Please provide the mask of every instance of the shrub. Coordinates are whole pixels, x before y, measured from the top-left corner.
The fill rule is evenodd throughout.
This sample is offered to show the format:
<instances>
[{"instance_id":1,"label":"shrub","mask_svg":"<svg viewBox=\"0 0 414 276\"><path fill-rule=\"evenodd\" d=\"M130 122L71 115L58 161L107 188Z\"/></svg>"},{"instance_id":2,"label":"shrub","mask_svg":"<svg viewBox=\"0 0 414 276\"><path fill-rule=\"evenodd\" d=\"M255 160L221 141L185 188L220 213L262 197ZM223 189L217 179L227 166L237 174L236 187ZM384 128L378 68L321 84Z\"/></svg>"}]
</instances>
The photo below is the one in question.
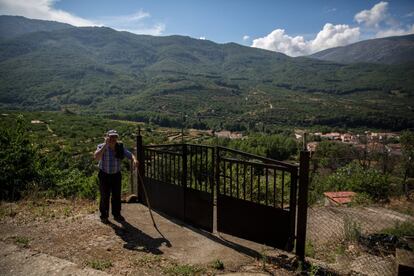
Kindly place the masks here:
<instances>
[{"instance_id":1,"label":"shrub","mask_svg":"<svg viewBox=\"0 0 414 276\"><path fill-rule=\"evenodd\" d=\"M391 187L388 175L380 172L374 169L365 169L356 163L351 163L346 166L339 169L334 173L327 177L321 185L327 190L339 191L348 190L364 194L374 200L387 200L391 191Z\"/></svg>"},{"instance_id":2,"label":"shrub","mask_svg":"<svg viewBox=\"0 0 414 276\"><path fill-rule=\"evenodd\" d=\"M399 237L408 236L414 236L414 223L407 221L400 223L398 220L393 228L387 228L381 231L382 233L392 235Z\"/></svg>"},{"instance_id":3,"label":"shrub","mask_svg":"<svg viewBox=\"0 0 414 276\"><path fill-rule=\"evenodd\" d=\"M27 126L24 120L23 116L19 115L13 127L7 128L0 127L0 169L1 197L3 199L13 200L19 198L21 194L21 192L25 190L28 183L34 180L36 175L35 166L35 161L37 157L37 153L35 149L32 145L28 137Z\"/></svg>"},{"instance_id":4,"label":"shrub","mask_svg":"<svg viewBox=\"0 0 414 276\"><path fill-rule=\"evenodd\" d=\"M72 169L59 176L59 180L58 178L56 184L50 191L54 196L70 197L79 196L85 198L93 199L96 198L98 189L97 180L96 174L90 177L86 177L82 172L77 169Z\"/></svg>"}]
</instances>

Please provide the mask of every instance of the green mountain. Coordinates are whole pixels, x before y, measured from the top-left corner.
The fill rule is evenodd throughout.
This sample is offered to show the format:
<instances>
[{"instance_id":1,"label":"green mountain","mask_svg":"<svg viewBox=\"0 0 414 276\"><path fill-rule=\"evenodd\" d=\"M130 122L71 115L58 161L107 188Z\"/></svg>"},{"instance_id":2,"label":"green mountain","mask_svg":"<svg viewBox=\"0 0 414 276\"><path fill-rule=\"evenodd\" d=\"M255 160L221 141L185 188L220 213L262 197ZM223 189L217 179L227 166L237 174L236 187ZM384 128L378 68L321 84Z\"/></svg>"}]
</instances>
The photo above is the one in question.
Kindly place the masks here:
<instances>
[{"instance_id":1,"label":"green mountain","mask_svg":"<svg viewBox=\"0 0 414 276\"><path fill-rule=\"evenodd\" d=\"M310 57L328 61L343 63L363 63L400 64L414 62L414 35L408 35L404 36L398 36L367 40L341 47L336 47L321 51L311 55Z\"/></svg>"},{"instance_id":2,"label":"green mountain","mask_svg":"<svg viewBox=\"0 0 414 276\"><path fill-rule=\"evenodd\" d=\"M348 127L369 127L400 129L414 126L413 114L414 102L414 65L339 64L308 58L292 58L279 53L243 46L234 43L222 44L180 36L157 37L120 32L104 27L72 27L55 30L26 32L13 38L0 41L0 107L30 110L52 110L67 109L84 113L102 114L114 117L151 121L166 125L180 125L185 112L187 116L186 124L197 127L224 127L230 129L260 128L291 125L302 126L322 125ZM23 20L28 27L31 20L18 17L11 20ZM38 27L38 19L33 24Z\"/></svg>"},{"instance_id":3,"label":"green mountain","mask_svg":"<svg viewBox=\"0 0 414 276\"><path fill-rule=\"evenodd\" d=\"M73 28L74 27L68 24L51 21L38 20L30 19L24 17L18 16L14 16L0 15L0 39L8 39L16 37L23 34L41 31L51 31L69 28Z\"/></svg>"}]
</instances>

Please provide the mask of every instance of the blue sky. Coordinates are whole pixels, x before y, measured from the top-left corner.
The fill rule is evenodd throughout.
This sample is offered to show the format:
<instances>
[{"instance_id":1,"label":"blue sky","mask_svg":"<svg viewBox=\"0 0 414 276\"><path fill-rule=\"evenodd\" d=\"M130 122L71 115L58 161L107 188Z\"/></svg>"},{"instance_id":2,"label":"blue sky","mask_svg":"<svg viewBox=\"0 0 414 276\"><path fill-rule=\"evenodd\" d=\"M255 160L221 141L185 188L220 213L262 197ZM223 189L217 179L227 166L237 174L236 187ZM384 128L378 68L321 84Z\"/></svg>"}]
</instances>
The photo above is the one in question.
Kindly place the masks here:
<instances>
[{"instance_id":1,"label":"blue sky","mask_svg":"<svg viewBox=\"0 0 414 276\"><path fill-rule=\"evenodd\" d=\"M308 54L326 48L344 45L368 38L414 33L414 1L362 1L293 1L237 0L206 1L196 0L190 1L144 0L140 1L126 0L111 1L107 0L0 0L0 14L8 14L21 15L32 18L61 21L78 26L94 25L105 26L136 33L156 35L169 35L176 34L211 40L219 43L232 42L282 52L294 56Z\"/></svg>"}]
</instances>

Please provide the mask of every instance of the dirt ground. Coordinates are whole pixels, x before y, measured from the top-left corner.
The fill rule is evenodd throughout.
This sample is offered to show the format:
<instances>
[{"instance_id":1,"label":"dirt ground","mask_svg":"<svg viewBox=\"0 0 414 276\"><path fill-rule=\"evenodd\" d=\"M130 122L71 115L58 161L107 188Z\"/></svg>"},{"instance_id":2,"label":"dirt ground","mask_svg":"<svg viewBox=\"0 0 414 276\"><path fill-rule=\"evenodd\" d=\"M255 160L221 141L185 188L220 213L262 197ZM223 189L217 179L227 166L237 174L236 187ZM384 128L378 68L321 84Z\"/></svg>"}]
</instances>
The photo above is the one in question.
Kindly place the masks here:
<instances>
[{"instance_id":1,"label":"dirt ground","mask_svg":"<svg viewBox=\"0 0 414 276\"><path fill-rule=\"evenodd\" d=\"M157 227L154 227L147 208L140 204L123 204L122 211L127 221L121 224L113 221L107 226L99 221L96 202L74 200L28 200L15 203L0 203L0 245L2 249L0 253L0 275L168 275L295 275L292 255L255 243L223 234L213 234L193 228L178 221L153 212ZM388 254L377 256L364 251L355 243L344 243L345 219L351 219L348 226L353 225L364 235L374 233L406 221L414 222L414 218L410 212L406 214L382 207L321 207L308 208L307 250L315 263L314 267L323 266L343 274L355 273L359 275L393 275L395 271L395 256Z\"/></svg>"},{"instance_id":2,"label":"dirt ground","mask_svg":"<svg viewBox=\"0 0 414 276\"><path fill-rule=\"evenodd\" d=\"M42 201L24 201L17 203L2 203L0 211L0 240L2 249L0 265L0 275L74 275L101 275L98 270L111 275L208 275L237 273L233 275L293 275L293 273L278 266L269 256L290 258L279 252L255 243L224 235L215 235L189 227L177 221L168 219L154 212L157 229L153 226L147 207L139 204L123 204L122 212L127 221L121 224L113 221L108 225L102 224L99 219L95 202L58 200L44 200Z\"/></svg>"}]
</instances>

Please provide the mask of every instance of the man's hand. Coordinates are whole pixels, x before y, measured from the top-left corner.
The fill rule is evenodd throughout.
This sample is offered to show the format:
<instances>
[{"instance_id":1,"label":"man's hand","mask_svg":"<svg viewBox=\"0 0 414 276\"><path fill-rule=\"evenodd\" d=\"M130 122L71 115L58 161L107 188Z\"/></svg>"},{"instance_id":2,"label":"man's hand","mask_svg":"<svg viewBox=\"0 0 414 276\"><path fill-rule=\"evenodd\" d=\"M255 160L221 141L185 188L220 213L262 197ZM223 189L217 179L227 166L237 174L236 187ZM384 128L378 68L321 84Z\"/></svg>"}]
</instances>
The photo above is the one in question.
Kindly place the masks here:
<instances>
[{"instance_id":1,"label":"man's hand","mask_svg":"<svg viewBox=\"0 0 414 276\"><path fill-rule=\"evenodd\" d=\"M94 155L94 159L97 161L101 160L102 157L104 152L109 145L109 141L108 137L103 138L105 139L105 144L99 149L95 151Z\"/></svg>"}]
</instances>

